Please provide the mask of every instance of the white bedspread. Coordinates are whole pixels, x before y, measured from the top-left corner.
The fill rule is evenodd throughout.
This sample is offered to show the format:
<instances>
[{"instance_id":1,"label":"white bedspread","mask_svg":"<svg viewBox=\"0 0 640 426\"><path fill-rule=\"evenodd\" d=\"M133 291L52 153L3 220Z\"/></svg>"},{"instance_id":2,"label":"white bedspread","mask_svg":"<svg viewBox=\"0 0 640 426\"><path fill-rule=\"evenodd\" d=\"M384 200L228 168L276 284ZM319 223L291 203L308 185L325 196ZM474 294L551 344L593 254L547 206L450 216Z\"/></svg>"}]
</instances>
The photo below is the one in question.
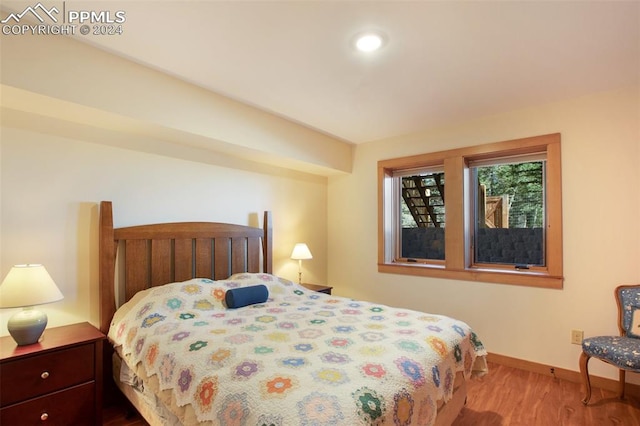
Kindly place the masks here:
<instances>
[{"instance_id":1,"label":"white bedspread","mask_svg":"<svg viewBox=\"0 0 640 426\"><path fill-rule=\"evenodd\" d=\"M429 425L435 421L437 401L451 398L455 374L460 371L467 377L471 375L475 359L486 355L485 349L467 324L451 318L342 298L309 291L287 280L264 274L240 274L223 281L199 279L157 287L140 293L117 312L109 334L110 340L121 349L129 364L143 370L143 376L154 378L159 391L171 396L173 406L189 406L197 421L212 424L233 425ZM266 303L237 309L226 309L223 296L228 289L265 283L269 290L269 299ZM182 419L187 424L194 419Z\"/></svg>"}]
</instances>

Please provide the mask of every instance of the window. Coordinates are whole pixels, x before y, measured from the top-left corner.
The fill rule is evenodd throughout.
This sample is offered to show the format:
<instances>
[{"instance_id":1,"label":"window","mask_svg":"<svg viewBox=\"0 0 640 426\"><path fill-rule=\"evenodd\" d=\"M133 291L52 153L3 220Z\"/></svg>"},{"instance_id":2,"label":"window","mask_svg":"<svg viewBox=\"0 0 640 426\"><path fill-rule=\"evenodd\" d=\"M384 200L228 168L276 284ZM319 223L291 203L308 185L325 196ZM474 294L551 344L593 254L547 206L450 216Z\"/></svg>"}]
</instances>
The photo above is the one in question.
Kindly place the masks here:
<instances>
[{"instance_id":1,"label":"window","mask_svg":"<svg viewBox=\"0 0 640 426\"><path fill-rule=\"evenodd\" d=\"M472 247L473 263L478 265L482 263L499 265L504 264L523 269L534 267L545 266L544 245L544 226L545 218L544 211L545 175L546 154L537 154L494 159L487 161L471 161L469 165L471 178L470 184L474 194Z\"/></svg>"},{"instance_id":2,"label":"window","mask_svg":"<svg viewBox=\"0 0 640 426\"><path fill-rule=\"evenodd\" d=\"M398 233L399 241L400 258L443 261L444 257L445 206L444 201L444 173L442 167L398 173L394 184L399 186L398 191L401 195L398 200L400 204L400 227Z\"/></svg>"},{"instance_id":3,"label":"window","mask_svg":"<svg viewBox=\"0 0 640 426\"><path fill-rule=\"evenodd\" d=\"M562 252L560 134L554 134L415 156L379 161L379 272L385 272L555 288L562 288Z\"/></svg>"}]
</instances>

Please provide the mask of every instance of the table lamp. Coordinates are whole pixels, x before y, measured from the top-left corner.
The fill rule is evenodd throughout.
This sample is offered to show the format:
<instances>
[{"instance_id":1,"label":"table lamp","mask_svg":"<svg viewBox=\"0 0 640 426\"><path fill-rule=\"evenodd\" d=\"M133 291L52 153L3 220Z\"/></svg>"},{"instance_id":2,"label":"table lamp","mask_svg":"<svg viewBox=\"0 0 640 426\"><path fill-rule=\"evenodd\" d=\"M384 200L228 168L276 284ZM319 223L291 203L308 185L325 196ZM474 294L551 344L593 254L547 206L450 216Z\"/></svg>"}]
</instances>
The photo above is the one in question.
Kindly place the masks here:
<instances>
[{"instance_id":1,"label":"table lamp","mask_svg":"<svg viewBox=\"0 0 640 426\"><path fill-rule=\"evenodd\" d=\"M64 297L43 265L37 264L14 265L0 285L0 308L9 308L24 307L21 311L14 314L8 321L8 331L19 346L37 343L46 327L48 319L45 313L33 308L33 306L62 300Z\"/></svg>"},{"instance_id":2,"label":"table lamp","mask_svg":"<svg viewBox=\"0 0 640 426\"><path fill-rule=\"evenodd\" d=\"M305 243L296 243L291 255L291 259L298 260L299 268L299 284L301 284L301 278L302 274L301 267L302 260L312 259L312 255L308 247Z\"/></svg>"}]
</instances>

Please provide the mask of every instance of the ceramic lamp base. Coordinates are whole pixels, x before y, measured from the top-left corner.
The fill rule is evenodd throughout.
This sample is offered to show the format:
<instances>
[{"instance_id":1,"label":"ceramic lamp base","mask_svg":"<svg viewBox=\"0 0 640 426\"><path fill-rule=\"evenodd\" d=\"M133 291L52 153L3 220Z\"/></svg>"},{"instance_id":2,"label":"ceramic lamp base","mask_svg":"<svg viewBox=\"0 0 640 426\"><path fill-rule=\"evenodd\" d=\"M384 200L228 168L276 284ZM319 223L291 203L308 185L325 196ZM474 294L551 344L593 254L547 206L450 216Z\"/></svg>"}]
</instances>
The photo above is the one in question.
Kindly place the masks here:
<instances>
[{"instance_id":1,"label":"ceramic lamp base","mask_svg":"<svg viewBox=\"0 0 640 426\"><path fill-rule=\"evenodd\" d=\"M12 316L8 322L7 327L10 334L19 346L30 345L38 342L47 325L48 320L46 314L41 311L31 308L25 308Z\"/></svg>"}]
</instances>

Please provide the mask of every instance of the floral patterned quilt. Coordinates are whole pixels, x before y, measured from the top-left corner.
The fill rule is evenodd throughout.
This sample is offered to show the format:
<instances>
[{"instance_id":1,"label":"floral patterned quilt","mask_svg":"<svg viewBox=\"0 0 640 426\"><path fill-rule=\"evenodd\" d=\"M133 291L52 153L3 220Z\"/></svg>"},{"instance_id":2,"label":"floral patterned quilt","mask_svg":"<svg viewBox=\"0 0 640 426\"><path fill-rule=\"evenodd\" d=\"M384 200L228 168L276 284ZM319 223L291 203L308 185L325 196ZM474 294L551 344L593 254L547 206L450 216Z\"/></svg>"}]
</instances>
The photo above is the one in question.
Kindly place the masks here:
<instances>
[{"instance_id":1,"label":"floral patterned quilt","mask_svg":"<svg viewBox=\"0 0 640 426\"><path fill-rule=\"evenodd\" d=\"M147 377L179 407L189 406L198 422L223 425L429 425L435 421L437 401L451 398L455 373L462 372L466 379L471 375L475 359L487 355L484 347L467 324L451 318L338 297L310 291L287 280L266 274L238 274L222 281L199 279L169 284L140 292L116 313L109 334L110 339L131 366ZM225 293L230 288L265 284L270 292L268 302L230 310L224 305Z\"/></svg>"}]
</instances>

